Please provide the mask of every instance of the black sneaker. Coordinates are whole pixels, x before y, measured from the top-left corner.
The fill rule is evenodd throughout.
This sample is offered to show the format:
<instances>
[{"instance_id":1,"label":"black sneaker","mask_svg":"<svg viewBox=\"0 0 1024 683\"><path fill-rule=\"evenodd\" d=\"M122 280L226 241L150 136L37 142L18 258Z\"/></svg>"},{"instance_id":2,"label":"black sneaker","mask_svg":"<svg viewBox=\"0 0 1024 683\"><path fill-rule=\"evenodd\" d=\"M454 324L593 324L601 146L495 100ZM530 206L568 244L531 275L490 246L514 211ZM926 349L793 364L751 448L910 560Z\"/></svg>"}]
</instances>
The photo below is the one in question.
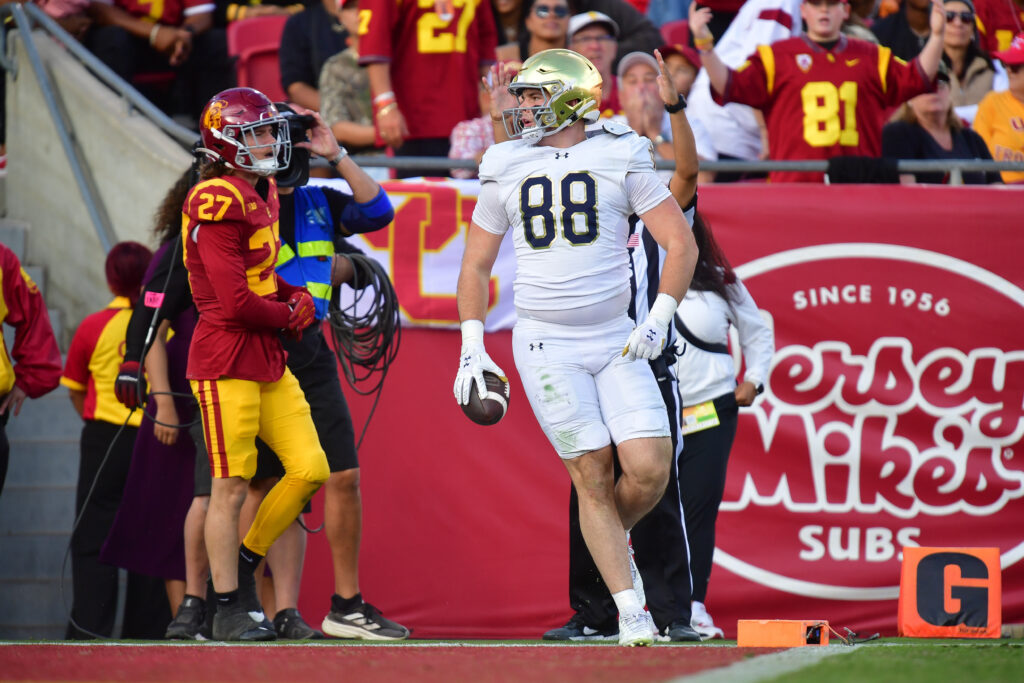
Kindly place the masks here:
<instances>
[{"instance_id":1,"label":"black sneaker","mask_svg":"<svg viewBox=\"0 0 1024 683\"><path fill-rule=\"evenodd\" d=\"M288 608L278 612L273 621L274 630L279 638L290 640L308 640L323 639L323 634L309 626L304 620L296 608Z\"/></svg>"},{"instance_id":2,"label":"black sneaker","mask_svg":"<svg viewBox=\"0 0 1024 683\"><path fill-rule=\"evenodd\" d=\"M332 598L332 608L321 624L324 634L340 638L393 641L406 639L410 634L409 629L391 620L384 618L375 607L364 601L353 607L342 609L338 609Z\"/></svg>"},{"instance_id":3,"label":"black sneaker","mask_svg":"<svg viewBox=\"0 0 1024 683\"><path fill-rule=\"evenodd\" d=\"M272 628L268 629L259 622L253 619L246 607L240 601L229 605L219 605L213 623L213 636L215 640L224 641L267 641L276 639L276 634Z\"/></svg>"},{"instance_id":4,"label":"black sneaker","mask_svg":"<svg viewBox=\"0 0 1024 683\"><path fill-rule=\"evenodd\" d=\"M264 613L262 605L257 594L256 585L256 580L254 574L240 567L238 573L238 600L245 607L252 619L258 622L266 629L273 630L274 627Z\"/></svg>"},{"instance_id":5,"label":"black sneaker","mask_svg":"<svg viewBox=\"0 0 1024 683\"><path fill-rule=\"evenodd\" d=\"M676 621L665 628L665 634L671 642L700 642L702 639L700 634L687 623L683 621Z\"/></svg>"},{"instance_id":6,"label":"black sneaker","mask_svg":"<svg viewBox=\"0 0 1024 683\"><path fill-rule=\"evenodd\" d=\"M206 603L202 598L186 595L179 607L175 617L169 625L165 633L165 639L178 640L207 640L201 630L206 618Z\"/></svg>"},{"instance_id":7,"label":"black sneaker","mask_svg":"<svg viewBox=\"0 0 1024 683\"><path fill-rule=\"evenodd\" d=\"M564 626L550 630L543 634L543 640L558 641L616 640L618 635L617 623L612 626L601 629L595 629L585 624L582 614L576 612Z\"/></svg>"}]
</instances>

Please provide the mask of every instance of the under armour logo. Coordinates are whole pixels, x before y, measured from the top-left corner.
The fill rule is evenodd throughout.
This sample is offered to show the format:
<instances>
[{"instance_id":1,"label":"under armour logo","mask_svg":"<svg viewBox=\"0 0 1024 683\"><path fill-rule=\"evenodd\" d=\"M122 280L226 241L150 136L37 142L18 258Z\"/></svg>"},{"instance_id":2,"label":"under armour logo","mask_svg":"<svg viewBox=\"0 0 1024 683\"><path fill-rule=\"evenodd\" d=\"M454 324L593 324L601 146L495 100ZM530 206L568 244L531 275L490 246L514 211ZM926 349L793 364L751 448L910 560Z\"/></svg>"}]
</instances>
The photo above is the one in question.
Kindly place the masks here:
<instances>
[{"instance_id":1,"label":"under armour logo","mask_svg":"<svg viewBox=\"0 0 1024 683\"><path fill-rule=\"evenodd\" d=\"M569 156L569 152L563 152L565 153L557 152L555 154L556 161L557 159L566 158L566 160Z\"/></svg>"},{"instance_id":2,"label":"under armour logo","mask_svg":"<svg viewBox=\"0 0 1024 683\"><path fill-rule=\"evenodd\" d=\"M652 342L654 341L656 337L656 333L652 330L648 330L646 334L646 336L647 340Z\"/></svg>"},{"instance_id":3,"label":"under armour logo","mask_svg":"<svg viewBox=\"0 0 1024 683\"><path fill-rule=\"evenodd\" d=\"M543 343L539 343L535 344L530 342L529 347L531 351L536 349L538 350L542 350L543 348Z\"/></svg>"}]
</instances>

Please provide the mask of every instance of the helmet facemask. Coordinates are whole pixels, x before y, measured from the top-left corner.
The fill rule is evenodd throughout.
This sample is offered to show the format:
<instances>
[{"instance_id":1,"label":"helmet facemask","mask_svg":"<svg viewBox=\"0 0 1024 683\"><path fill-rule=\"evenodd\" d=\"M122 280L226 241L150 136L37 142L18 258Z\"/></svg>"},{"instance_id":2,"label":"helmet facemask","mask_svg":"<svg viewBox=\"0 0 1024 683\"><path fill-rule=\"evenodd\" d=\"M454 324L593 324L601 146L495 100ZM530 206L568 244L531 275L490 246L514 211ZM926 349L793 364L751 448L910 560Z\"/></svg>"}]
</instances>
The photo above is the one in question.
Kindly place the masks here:
<instances>
[{"instance_id":1,"label":"helmet facemask","mask_svg":"<svg viewBox=\"0 0 1024 683\"><path fill-rule=\"evenodd\" d=\"M574 83L567 83L560 80L551 80L537 83L513 82L509 87L509 92L522 102L524 91L532 89L540 90L545 96L544 104L534 106L519 106L504 110L503 121L506 132L510 138L519 137L533 145L544 137L554 134L582 119L591 122L598 119L597 102L591 97L581 97ZM529 112L532 119L532 125L525 126L522 117L523 112Z\"/></svg>"},{"instance_id":2,"label":"helmet facemask","mask_svg":"<svg viewBox=\"0 0 1024 683\"><path fill-rule=\"evenodd\" d=\"M254 173L261 176L269 176L289 166L291 159L292 147L289 128L286 120L283 116L275 114L255 121L239 124L226 124L220 129L211 129L210 133L218 140L237 149L232 158L223 157L229 166ZM269 144L259 143L257 135L257 130L267 125L271 125L275 141ZM256 154L268 147L272 148L273 154L266 157Z\"/></svg>"}]
</instances>

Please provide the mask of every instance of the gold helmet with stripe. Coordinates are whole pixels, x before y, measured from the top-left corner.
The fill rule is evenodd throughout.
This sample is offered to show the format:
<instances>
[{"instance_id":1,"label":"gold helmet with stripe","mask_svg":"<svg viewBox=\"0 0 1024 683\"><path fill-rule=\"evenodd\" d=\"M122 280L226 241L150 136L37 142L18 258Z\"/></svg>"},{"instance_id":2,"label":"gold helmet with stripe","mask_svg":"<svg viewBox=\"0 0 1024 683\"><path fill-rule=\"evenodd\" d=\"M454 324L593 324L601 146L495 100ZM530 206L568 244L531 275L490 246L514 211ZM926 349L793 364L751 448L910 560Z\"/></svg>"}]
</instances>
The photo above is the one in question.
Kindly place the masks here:
<instances>
[{"instance_id":1,"label":"gold helmet with stripe","mask_svg":"<svg viewBox=\"0 0 1024 683\"><path fill-rule=\"evenodd\" d=\"M583 55L567 49L550 49L535 54L526 60L509 86L509 92L523 102L523 91L534 89L542 91L544 95L544 104L537 106L519 106L504 110L504 123L509 137L521 137L525 140L535 142L542 138L555 133L580 120L592 122L599 118L603 79L595 66ZM529 116L523 118L523 112L529 112Z\"/></svg>"}]
</instances>

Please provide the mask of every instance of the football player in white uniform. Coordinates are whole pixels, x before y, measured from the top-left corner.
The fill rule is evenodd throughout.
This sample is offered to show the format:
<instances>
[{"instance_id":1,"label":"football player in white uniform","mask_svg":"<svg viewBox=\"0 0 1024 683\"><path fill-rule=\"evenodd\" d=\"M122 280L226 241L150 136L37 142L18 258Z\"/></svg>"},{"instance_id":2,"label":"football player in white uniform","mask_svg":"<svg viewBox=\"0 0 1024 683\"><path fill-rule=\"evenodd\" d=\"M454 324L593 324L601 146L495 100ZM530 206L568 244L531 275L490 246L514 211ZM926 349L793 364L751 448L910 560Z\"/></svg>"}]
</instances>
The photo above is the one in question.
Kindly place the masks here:
<instances>
[{"instance_id":1,"label":"football player in white uniform","mask_svg":"<svg viewBox=\"0 0 1024 683\"><path fill-rule=\"evenodd\" d=\"M513 351L524 389L542 429L565 464L579 495L581 527L589 550L619 609L619 643L645 646L653 641L652 624L632 584L626 532L656 504L666 487L672 452L667 412L649 365L631 361L659 356L678 302L684 295L696 261L696 246L679 205L655 174L651 143L620 124L609 123L588 135L584 126L597 119L602 80L594 65L577 53L559 49L543 51L525 61L509 88L519 105L503 112L511 140L489 148L480 165L481 190L468 234L457 290L457 302L462 324L462 347L454 391L459 404L467 404L472 387L484 388L483 371L504 375L484 350L483 324L488 302L488 281L503 236L511 227L517 260L514 290L518 319L513 334ZM635 328L627 313L630 296L627 218L636 213L666 253L659 293L646 320ZM623 475L614 480L611 443L616 444Z\"/></svg>"}]
</instances>

